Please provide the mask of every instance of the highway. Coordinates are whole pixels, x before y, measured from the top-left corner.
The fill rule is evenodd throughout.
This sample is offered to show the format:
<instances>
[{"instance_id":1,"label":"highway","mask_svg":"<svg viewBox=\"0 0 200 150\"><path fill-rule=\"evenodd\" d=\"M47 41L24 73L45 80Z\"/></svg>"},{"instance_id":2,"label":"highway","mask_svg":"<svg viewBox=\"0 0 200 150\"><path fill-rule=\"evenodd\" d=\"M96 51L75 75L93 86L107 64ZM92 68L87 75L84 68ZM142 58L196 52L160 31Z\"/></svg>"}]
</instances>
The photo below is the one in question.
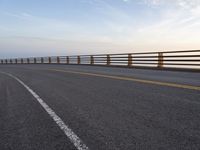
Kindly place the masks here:
<instances>
[{"instance_id":1,"label":"highway","mask_svg":"<svg viewBox=\"0 0 200 150\"><path fill-rule=\"evenodd\" d=\"M0 65L0 150L106 150L200 150L200 73L194 72L185 72L137 69L75 65L64 65L26 64L16 65Z\"/></svg>"}]
</instances>

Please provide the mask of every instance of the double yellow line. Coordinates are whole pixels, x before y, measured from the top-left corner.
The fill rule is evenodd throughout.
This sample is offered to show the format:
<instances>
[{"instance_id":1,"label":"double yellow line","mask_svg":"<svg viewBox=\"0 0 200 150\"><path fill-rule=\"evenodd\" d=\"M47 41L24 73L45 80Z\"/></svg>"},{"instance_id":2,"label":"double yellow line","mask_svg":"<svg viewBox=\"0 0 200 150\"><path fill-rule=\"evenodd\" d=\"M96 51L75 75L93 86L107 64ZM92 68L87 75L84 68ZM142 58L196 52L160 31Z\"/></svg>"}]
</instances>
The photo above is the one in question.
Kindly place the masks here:
<instances>
[{"instance_id":1,"label":"double yellow line","mask_svg":"<svg viewBox=\"0 0 200 150\"><path fill-rule=\"evenodd\" d=\"M76 71L67 70L51 69L47 69L45 70L60 72L75 74L90 76L100 77L112 79L119 80L131 81L136 82L148 84L150 84L164 86L179 88L185 89L196 90L200 91L200 87L198 86L187 85L181 84L172 83L156 81L140 79L127 77L117 76L101 74L93 73L84 72Z\"/></svg>"}]
</instances>

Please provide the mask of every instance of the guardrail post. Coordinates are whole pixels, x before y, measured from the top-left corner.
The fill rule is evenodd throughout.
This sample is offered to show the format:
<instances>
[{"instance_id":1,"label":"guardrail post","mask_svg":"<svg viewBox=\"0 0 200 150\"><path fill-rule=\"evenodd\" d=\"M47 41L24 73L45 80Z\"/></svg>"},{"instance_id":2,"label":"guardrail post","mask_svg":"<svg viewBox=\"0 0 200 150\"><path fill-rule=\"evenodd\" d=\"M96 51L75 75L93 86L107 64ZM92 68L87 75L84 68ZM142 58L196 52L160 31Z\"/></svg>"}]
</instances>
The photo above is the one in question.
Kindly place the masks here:
<instances>
[{"instance_id":1,"label":"guardrail post","mask_svg":"<svg viewBox=\"0 0 200 150\"><path fill-rule=\"evenodd\" d=\"M43 65L44 61L43 57L41 57L41 58L41 62Z\"/></svg>"},{"instance_id":2,"label":"guardrail post","mask_svg":"<svg viewBox=\"0 0 200 150\"><path fill-rule=\"evenodd\" d=\"M132 54L128 54L128 66L131 67L132 65Z\"/></svg>"},{"instance_id":3,"label":"guardrail post","mask_svg":"<svg viewBox=\"0 0 200 150\"><path fill-rule=\"evenodd\" d=\"M107 55L107 65L110 65L111 64L111 60L110 55Z\"/></svg>"},{"instance_id":4,"label":"guardrail post","mask_svg":"<svg viewBox=\"0 0 200 150\"><path fill-rule=\"evenodd\" d=\"M21 64L23 64L23 58L21 58Z\"/></svg>"},{"instance_id":5,"label":"guardrail post","mask_svg":"<svg viewBox=\"0 0 200 150\"><path fill-rule=\"evenodd\" d=\"M66 59L66 63L69 64L70 63L69 60L69 56L67 56Z\"/></svg>"},{"instance_id":6,"label":"guardrail post","mask_svg":"<svg viewBox=\"0 0 200 150\"><path fill-rule=\"evenodd\" d=\"M27 58L27 64L30 64L30 60L31 59Z\"/></svg>"},{"instance_id":7,"label":"guardrail post","mask_svg":"<svg viewBox=\"0 0 200 150\"><path fill-rule=\"evenodd\" d=\"M1 64L3 64L3 60L1 60Z\"/></svg>"},{"instance_id":8,"label":"guardrail post","mask_svg":"<svg viewBox=\"0 0 200 150\"><path fill-rule=\"evenodd\" d=\"M48 58L49 64L51 64L51 57Z\"/></svg>"},{"instance_id":9,"label":"guardrail post","mask_svg":"<svg viewBox=\"0 0 200 150\"><path fill-rule=\"evenodd\" d=\"M90 58L90 64L93 65L94 63L94 56L91 55Z\"/></svg>"},{"instance_id":10,"label":"guardrail post","mask_svg":"<svg viewBox=\"0 0 200 150\"><path fill-rule=\"evenodd\" d=\"M37 62L36 58L34 58L34 64L38 63Z\"/></svg>"},{"instance_id":11,"label":"guardrail post","mask_svg":"<svg viewBox=\"0 0 200 150\"><path fill-rule=\"evenodd\" d=\"M59 65L60 61L60 58L58 56L57 58L57 62Z\"/></svg>"},{"instance_id":12,"label":"guardrail post","mask_svg":"<svg viewBox=\"0 0 200 150\"><path fill-rule=\"evenodd\" d=\"M5 62L7 65L8 62L6 58Z\"/></svg>"},{"instance_id":13,"label":"guardrail post","mask_svg":"<svg viewBox=\"0 0 200 150\"><path fill-rule=\"evenodd\" d=\"M17 59L15 59L15 64L17 64Z\"/></svg>"},{"instance_id":14,"label":"guardrail post","mask_svg":"<svg viewBox=\"0 0 200 150\"><path fill-rule=\"evenodd\" d=\"M10 59L10 63L12 64L12 59Z\"/></svg>"},{"instance_id":15,"label":"guardrail post","mask_svg":"<svg viewBox=\"0 0 200 150\"><path fill-rule=\"evenodd\" d=\"M77 56L77 64L80 64L81 63L81 59L80 56Z\"/></svg>"},{"instance_id":16,"label":"guardrail post","mask_svg":"<svg viewBox=\"0 0 200 150\"><path fill-rule=\"evenodd\" d=\"M163 68L163 63L164 65L163 60L163 54L164 53L160 52L158 54L158 68Z\"/></svg>"}]
</instances>

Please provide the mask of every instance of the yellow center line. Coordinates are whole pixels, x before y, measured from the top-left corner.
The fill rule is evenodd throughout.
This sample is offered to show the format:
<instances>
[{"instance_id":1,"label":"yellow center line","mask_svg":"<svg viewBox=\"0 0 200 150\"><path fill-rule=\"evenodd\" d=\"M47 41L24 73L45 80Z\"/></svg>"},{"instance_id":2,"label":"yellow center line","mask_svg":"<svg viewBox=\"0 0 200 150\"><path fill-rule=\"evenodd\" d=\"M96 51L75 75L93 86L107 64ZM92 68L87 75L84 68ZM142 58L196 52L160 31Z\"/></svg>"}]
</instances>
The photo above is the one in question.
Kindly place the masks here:
<instances>
[{"instance_id":1,"label":"yellow center line","mask_svg":"<svg viewBox=\"0 0 200 150\"><path fill-rule=\"evenodd\" d=\"M119 80L123 80L137 82L148 84L152 84L156 85L172 87L181 88L185 89L196 90L200 91L200 87L198 86L187 85L181 84L172 83L164 82L149 80L140 79L127 77L117 76L101 74L92 73L76 71L67 70L51 69L44 69L46 70L60 72L76 74L91 76L93 76L107 78Z\"/></svg>"}]
</instances>

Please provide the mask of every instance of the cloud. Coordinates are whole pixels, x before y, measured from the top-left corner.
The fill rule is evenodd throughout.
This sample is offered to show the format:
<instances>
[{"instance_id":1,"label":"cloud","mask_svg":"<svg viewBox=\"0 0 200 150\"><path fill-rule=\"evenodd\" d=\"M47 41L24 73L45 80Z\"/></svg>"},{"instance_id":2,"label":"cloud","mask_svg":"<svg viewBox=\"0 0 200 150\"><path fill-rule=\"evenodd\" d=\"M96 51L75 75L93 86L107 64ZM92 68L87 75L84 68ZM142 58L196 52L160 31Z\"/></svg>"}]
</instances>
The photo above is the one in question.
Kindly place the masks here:
<instances>
[{"instance_id":1,"label":"cloud","mask_svg":"<svg viewBox=\"0 0 200 150\"><path fill-rule=\"evenodd\" d=\"M200 1L198 0L177 0L177 3L180 7L188 9L193 8L195 8L200 6Z\"/></svg>"},{"instance_id":2,"label":"cloud","mask_svg":"<svg viewBox=\"0 0 200 150\"><path fill-rule=\"evenodd\" d=\"M30 14L25 12L19 13L5 12L2 13L8 17L14 17L18 19L23 19L27 20L32 18L34 17Z\"/></svg>"},{"instance_id":3,"label":"cloud","mask_svg":"<svg viewBox=\"0 0 200 150\"><path fill-rule=\"evenodd\" d=\"M129 0L122 0L125 2L131 1Z\"/></svg>"},{"instance_id":4,"label":"cloud","mask_svg":"<svg viewBox=\"0 0 200 150\"><path fill-rule=\"evenodd\" d=\"M190 27L196 24L196 25L200 23L200 0L143 0L144 4L151 6L159 7L161 11L160 12L160 16L159 23L155 23L158 24L168 23L166 25L169 29L169 26L173 28L176 28L178 25L178 29L183 28Z\"/></svg>"},{"instance_id":5,"label":"cloud","mask_svg":"<svg viewBox=\"0 0 200 150\"><path fill-rule=\"evenodd\" d=\"M157 5L162 3L162 0L144 0L144 4L146 4Z\"/></svg>"},{"instance_id":6,"label":"cloud","mask_svg":"<svg viewBox=\"0 0 200 150\"><path fill-rule=\"evenodd\" d=\"M198 0L143 0L143 2L142 0L143 4L152 5L167 5L165 4L171 5L175 5L182 8L188 9L192 8L196 8L196 7L200 6L200 1Z\"/></svg>"}]
</instances>

